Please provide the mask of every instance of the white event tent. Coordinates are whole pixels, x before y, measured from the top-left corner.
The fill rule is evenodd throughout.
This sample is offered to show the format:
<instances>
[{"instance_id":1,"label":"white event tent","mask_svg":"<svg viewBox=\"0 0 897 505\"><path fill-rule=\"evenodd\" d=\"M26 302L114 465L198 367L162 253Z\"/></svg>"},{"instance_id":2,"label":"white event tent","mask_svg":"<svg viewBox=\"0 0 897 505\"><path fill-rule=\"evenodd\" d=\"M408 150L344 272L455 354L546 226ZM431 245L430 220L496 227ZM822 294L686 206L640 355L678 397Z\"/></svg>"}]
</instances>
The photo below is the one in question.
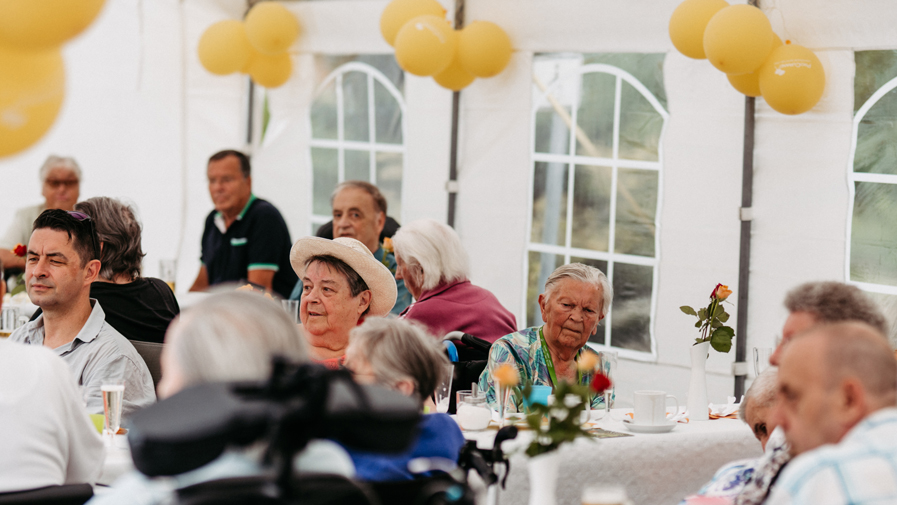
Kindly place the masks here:
<instances>
[{"instance_id":1,"label":"white event tent","mask_svg":"<svg viewBox=\"0 0 897 505\"><path fill-rule=\"evenodd\" d=\"M393 200L401 200L399 223L421 218L447 220L452 94L426 77L400 76L400 143L384 146L345 143L342 119L336 141L314 140L314 102L339 75L328 61L357 61L356 55L392 55L392 48L380 37L378 21L387 0L285 1L304 29L291 51L295 70L286 85L272 90L255 89L250 115L249 80L244 75L214 76L201 67L196 50L200 35L215 21L242 18L248 5L242 0L109 0L93 26L65 47L67 98L54 126L42 140L23 153L0 160L0 228L6 227L15 209L40 201L38 168L49 153L74 156L85 171L80 195L123 197L137 206L144 228L145 275L157 275L159 259L178 259L178 293L187 289L198 271L202 222L212 207L205 180L206 158L222 148L237 148L252 152L254 193L279 207L295 240L311 233L320 222L312 202L329 196L326 180L316 185L312 148L369 148L371 169L380 150L401 155L401 175L393 175ZM586 164L586 159L534 155L540 111L549 103L533 79L570 63L574 75L586 66L617 78L616 106L619 111L620 83L633 76L583 55L654 54L662 76L642 94L658 114L654 156L648 161L618 164L618 140L607 157L616 190L626 169L650 171L655 180L649 222L651 250L645 255L594 254L592 260L648 267L647 296L641 303L645 331L640 350L621 349L618 397L626 405L635 389L664 389L684 402L689 376L689 348L697 332L679 305L703 305L717 281L739 293L739 237L745 100L709 62L687 59L672 48L666 25L679 0L466 0L465 21L490 20L508 31L515 51L508 68L495 78L477 80L460 94L456 228L471 257L473 282L490 290L526 325L529 259L546 252L575 257L578 228L566 216L553 224L570 230L563 245L533 246L534 209L535 173L553 163ZM763 0L760 4L778 35L814 50L825 67L826 88L819 105L801 116L784 116L757 99L748 329L746 346L771 346L787 314L781 303L789 288L809 280L852 280L850 252L855 180L887 183L887 176L853 179L853 157L856 138L855 57L858 51L897 50L897 5L891 0ZM710 401L722 403L733 390L734 349L728 354L710 353L708 383ZM578 90L565 91L563 82L550 89L566 111L579 100ZM885 302L895 291L864 283ZM341 155L337 175L345 178L346 162ZM606 194L630 198L623 189ZM451 18L453 4L443 0ZM539 61L560 61L554 68ZM384 77L368 71L369 79Z\"/></svg>"}]
</instances>

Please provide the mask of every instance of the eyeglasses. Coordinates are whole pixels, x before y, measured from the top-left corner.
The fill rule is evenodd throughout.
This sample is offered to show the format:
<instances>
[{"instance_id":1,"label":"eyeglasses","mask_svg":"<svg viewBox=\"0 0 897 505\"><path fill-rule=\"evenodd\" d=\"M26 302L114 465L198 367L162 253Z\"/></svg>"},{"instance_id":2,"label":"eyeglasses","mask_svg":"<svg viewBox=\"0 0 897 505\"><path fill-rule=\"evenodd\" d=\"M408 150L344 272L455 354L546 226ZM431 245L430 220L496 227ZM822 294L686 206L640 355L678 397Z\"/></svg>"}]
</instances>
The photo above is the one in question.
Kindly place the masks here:
<instances>
[{"instance_id":1,"label":"eyeglasses","mask_svg":"<svg viewBox=\"0 0 897 505\"><path fill-rule=\"evenodd\" d=\"M59 180L61 179L48 179L44 183L54 189L58 189L59 187L64 186L67 188L73 188L79 184L79 180L75 179Z\"/></svg>"},{"instance_id":2,"label":"eyeglasses","mask_svg":"<svg viewBox=\"0 0 897 505\"><path fill-rule=\"evenodd\" d=\"M64 211L70 216L80 222L89 222L90 232L95 258L99 260L100 258L100 247L97 232L93 220L85 213L78 211Z\"/></svg>"}]
</instances>

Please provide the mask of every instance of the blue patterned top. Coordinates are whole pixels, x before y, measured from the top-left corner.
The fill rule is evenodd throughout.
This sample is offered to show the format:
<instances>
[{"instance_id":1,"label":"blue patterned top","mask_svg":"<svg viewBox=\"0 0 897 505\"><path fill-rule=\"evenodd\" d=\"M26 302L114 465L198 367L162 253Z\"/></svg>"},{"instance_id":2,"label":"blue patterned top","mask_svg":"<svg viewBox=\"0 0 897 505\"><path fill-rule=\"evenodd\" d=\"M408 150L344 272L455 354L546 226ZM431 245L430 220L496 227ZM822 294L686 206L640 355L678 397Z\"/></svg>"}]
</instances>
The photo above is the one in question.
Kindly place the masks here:
<instances>
[{"instance_id":1,"label":"blue patterned top","mask_svg":"<svg viewBox=\"0 0 897 505\"><path fill-rule=\"evenodd\" d=\"M498 410L498 403L495 383L491 376L490 371L502 364L510 364L519 370L521 386L527 384L552 386L550 375L546 363L539 335L540 327L531 327L505 336L497 340L491 347L487 366L481 375L479 381L480 390L486 391L487 402L493 409ZM522 406L522 401L512 392L511 399L506 407L509 412L518 412ZM591 404L592 409L604 407L604 395L594 395ZM594 354L602 359L603 355L585 346L577 352L576 361L586 352ZM582 376L582 384L586 385L591 382L593 374L589 373Z\"/></svg>"}]
</instances>

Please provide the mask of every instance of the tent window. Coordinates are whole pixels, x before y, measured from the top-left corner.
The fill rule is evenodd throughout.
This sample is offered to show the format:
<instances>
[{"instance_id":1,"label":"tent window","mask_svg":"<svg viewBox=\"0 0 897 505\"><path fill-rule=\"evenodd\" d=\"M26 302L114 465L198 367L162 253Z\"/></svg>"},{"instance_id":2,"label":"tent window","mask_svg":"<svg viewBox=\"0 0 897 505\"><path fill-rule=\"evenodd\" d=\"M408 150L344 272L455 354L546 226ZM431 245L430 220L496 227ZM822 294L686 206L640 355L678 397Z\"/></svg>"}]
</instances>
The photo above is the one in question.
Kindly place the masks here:
<instances>
[{"instance_id":1,"label":"tent window","mask_svg":"<svg viewBox=\"0 0 897 505\"><path fill-rule=\"evenodd\" d=\"M402 96L404 75L392 55L361 55L357 56L321 56L316 59L317 67L326 78L319 84L317 96L310 109L312 185L312 233L321 225L331 219L330 195L337 184L347 180L364 180L378 186L387 199L389 215L401 220L402 178L404 154L404 101Z\"/></svg>"},{"instance_id":2,"label":"tent window","mask_svg":"<svg viewBox=\"0 0 897 505\"><path fill-rule=\"evenodd\" d=\"M850 211L848 230L847 278L876 299L888 313L897 307L897 222L894 218L897 213L897 145L893 142L897 134L897 51L856 51L855 102L852 155L849 169Z\"/></svg>"},{"instance_id":3,"label":"tent window","mask_svg":"<svg viewBox=\"0 0 897 505\"><path fill-rule=\"evenodd\" d=\"M662 71L663 54L540 54L534 58L534 80L532 201L527 261L526 320L529 326L543 324L537 300L549 275L557 267L574 261L592 265L606 273L615 291L613 308L590 341L595 345L618 348L624 356L650 360L655 354L652 324L658 261L657 230L662 169L661 136L667 117Z\"/></svg>"}]
</instances>

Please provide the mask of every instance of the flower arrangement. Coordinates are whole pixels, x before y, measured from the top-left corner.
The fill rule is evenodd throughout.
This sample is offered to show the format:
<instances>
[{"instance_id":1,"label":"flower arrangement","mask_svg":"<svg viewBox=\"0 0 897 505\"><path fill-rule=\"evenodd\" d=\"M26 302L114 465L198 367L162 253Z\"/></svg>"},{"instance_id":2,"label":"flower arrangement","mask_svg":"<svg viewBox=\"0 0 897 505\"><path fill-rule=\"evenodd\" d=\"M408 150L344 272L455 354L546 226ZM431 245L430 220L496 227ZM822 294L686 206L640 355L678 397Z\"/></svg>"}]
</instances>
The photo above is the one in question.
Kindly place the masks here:
<instances>
[{"instance_id":1,"label":"flower arrangement","mask_svg":"<svg viewBox=\"0 0 897 505\"><path fill-rule=\"evenodd\" d=\"M710 302L707 307L696 310L689 306L681 306L680 310L684 313L699 318L694 327L699 328L700 336L696 338L695 345L705 342L710 342L711 347L719 352L726 353L730 351L735 333L731 327L725 325L730 316L725 310L722 304L733 292L725 285L717 284L710 295Z\"/></svg>"},{"instance_id":2,"label":"flower arrangement","mask_svg":"<svg viewBox=\"0 0 897 505\"><path fill-rule=\"evenodd\" d=\"M16 277L16 285L9 294L12 296L25 291L24 272L20 272ZM25 257L27 252L27 247L19 242L11 251L15 255L18 257Z\"/></svg>"}]
</instances>

